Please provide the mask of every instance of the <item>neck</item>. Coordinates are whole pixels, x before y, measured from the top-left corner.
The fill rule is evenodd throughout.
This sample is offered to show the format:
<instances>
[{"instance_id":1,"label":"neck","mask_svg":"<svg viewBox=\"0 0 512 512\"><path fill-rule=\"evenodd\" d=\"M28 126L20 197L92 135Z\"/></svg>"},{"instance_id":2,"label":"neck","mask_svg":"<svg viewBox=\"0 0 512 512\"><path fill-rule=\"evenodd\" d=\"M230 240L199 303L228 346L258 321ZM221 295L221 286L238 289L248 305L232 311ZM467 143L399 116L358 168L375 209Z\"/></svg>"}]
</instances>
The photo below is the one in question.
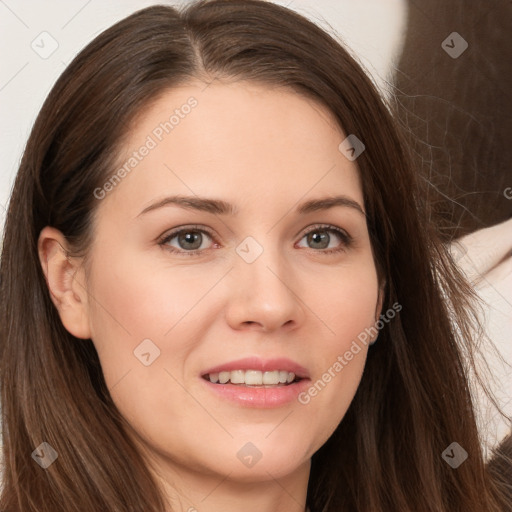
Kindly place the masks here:
<instances>
[{"instance_id":1,"label":"neck","mask_svg":"<svg viewBox=\"0 0 512 512\"><path fill-rule=\"evenodd\" d=\"M190 468L160 465L155 474L169 503L169 512L217 512L221 510L225 512L263 512L305 512L307 489L310 470L310 461L304 464L292 473L275 479L268 471L264 476L260 471L257 478L250 480L240 480L232 473L225 475L203 473L190 471Z\"/></svg>"}]
</instances>

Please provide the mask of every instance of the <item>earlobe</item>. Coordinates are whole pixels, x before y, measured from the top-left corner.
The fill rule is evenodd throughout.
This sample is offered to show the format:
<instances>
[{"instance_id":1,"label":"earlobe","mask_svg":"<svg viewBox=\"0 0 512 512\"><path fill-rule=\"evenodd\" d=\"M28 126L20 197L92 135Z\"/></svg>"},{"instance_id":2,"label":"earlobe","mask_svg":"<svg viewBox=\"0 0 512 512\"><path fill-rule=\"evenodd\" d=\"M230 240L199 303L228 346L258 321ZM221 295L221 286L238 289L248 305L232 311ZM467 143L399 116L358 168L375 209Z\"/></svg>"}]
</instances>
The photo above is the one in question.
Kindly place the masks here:
<instances>
[{"instance_id":1,"label":"earlobe","mask_svg":"<svg viewBox=\"0 0 512 512\"><path fill-rule=\"evenodd\" d=\"M40 261L51 299L58 311L62 322L67 331L76 337L84 339L90 338L90 331L88 313L87 293L83 279L83 272L79 259L69 257L66 240L63 234L57 229L47 226L41 231L38 242L38 250Z\"/></svg>"}]
</instances>

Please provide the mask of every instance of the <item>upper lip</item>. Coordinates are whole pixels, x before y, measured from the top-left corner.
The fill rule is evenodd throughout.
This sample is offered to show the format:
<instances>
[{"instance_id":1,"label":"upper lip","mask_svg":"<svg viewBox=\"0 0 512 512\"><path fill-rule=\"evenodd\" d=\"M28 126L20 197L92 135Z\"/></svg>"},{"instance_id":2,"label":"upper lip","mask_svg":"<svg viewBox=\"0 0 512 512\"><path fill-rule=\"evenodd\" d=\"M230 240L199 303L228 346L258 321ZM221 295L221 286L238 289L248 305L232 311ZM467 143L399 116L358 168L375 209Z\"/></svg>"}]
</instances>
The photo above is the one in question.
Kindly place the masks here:
<instances>
[{"instance_id":1,"label":"upper lip","mask_svg":"<svg viewBox=\"0 0 512 512\"><path fill-rule=\"evenodd\" d=\"M219 373L223 371L246 370L272 371L279 370L291 372L295 374L299 378L309 378L309 373L306 368L291 360L283 357L267 359L263 359L258 357L248 357L220 364L210 368L202 373L202 376L213 373Z\"/></svg>"}]
</instances>

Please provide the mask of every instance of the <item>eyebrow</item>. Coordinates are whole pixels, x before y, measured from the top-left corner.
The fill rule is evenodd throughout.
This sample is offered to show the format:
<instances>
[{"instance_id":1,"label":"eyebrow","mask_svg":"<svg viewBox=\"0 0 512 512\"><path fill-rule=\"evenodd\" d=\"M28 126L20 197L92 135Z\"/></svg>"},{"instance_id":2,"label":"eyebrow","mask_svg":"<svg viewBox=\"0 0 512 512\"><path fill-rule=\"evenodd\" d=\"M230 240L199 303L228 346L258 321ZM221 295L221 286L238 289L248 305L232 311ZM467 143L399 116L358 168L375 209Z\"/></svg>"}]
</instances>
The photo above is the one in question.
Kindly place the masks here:
<instances>
[{"instance_id":1,"label":"eyebrow","mask_svg":"<svg viewBox=\"0 0 512 512\"><path fill-rule=\"evenodd\" d=\"M186 209L201 211L218 215L235 215L239 211L233 204L217 199L204 198L196 196L183 196L177 195L167 197L148 206L137 215L137 217L157 209L168 206L177 206ZM346 207L354 209L359 212L364 216L367 216L359 203L347 196L340 195L329 197L309 200L301 204L296 208L296 213L304 215L315 211L326 210L335 207Z\"/></svg>"}]
</instances>

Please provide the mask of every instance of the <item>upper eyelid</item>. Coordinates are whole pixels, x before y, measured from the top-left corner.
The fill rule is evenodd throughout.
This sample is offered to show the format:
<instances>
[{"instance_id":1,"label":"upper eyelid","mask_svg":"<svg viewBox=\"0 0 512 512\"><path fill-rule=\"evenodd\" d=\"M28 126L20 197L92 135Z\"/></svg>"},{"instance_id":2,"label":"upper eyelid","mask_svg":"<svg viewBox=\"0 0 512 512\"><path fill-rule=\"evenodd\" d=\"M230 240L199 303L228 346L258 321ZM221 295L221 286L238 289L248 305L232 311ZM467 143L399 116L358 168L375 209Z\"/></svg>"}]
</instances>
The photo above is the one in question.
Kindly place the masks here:
<instances>
[{"instance_id":1,"label":"upper eyelid","mask_svg":"<svg viewBox=\"0 0 512 512\"><path fill-rule=\"evenodd\" d=\"M170 231L166 234L162 235L159 239L161 241L165 241L178 235L183 232L192 231L197 231L208 234L212 238L214 238L214 234L208 229L204 227L191 225L192 226L186 226L177 228Z\"/></svg>"}]
</instances>

